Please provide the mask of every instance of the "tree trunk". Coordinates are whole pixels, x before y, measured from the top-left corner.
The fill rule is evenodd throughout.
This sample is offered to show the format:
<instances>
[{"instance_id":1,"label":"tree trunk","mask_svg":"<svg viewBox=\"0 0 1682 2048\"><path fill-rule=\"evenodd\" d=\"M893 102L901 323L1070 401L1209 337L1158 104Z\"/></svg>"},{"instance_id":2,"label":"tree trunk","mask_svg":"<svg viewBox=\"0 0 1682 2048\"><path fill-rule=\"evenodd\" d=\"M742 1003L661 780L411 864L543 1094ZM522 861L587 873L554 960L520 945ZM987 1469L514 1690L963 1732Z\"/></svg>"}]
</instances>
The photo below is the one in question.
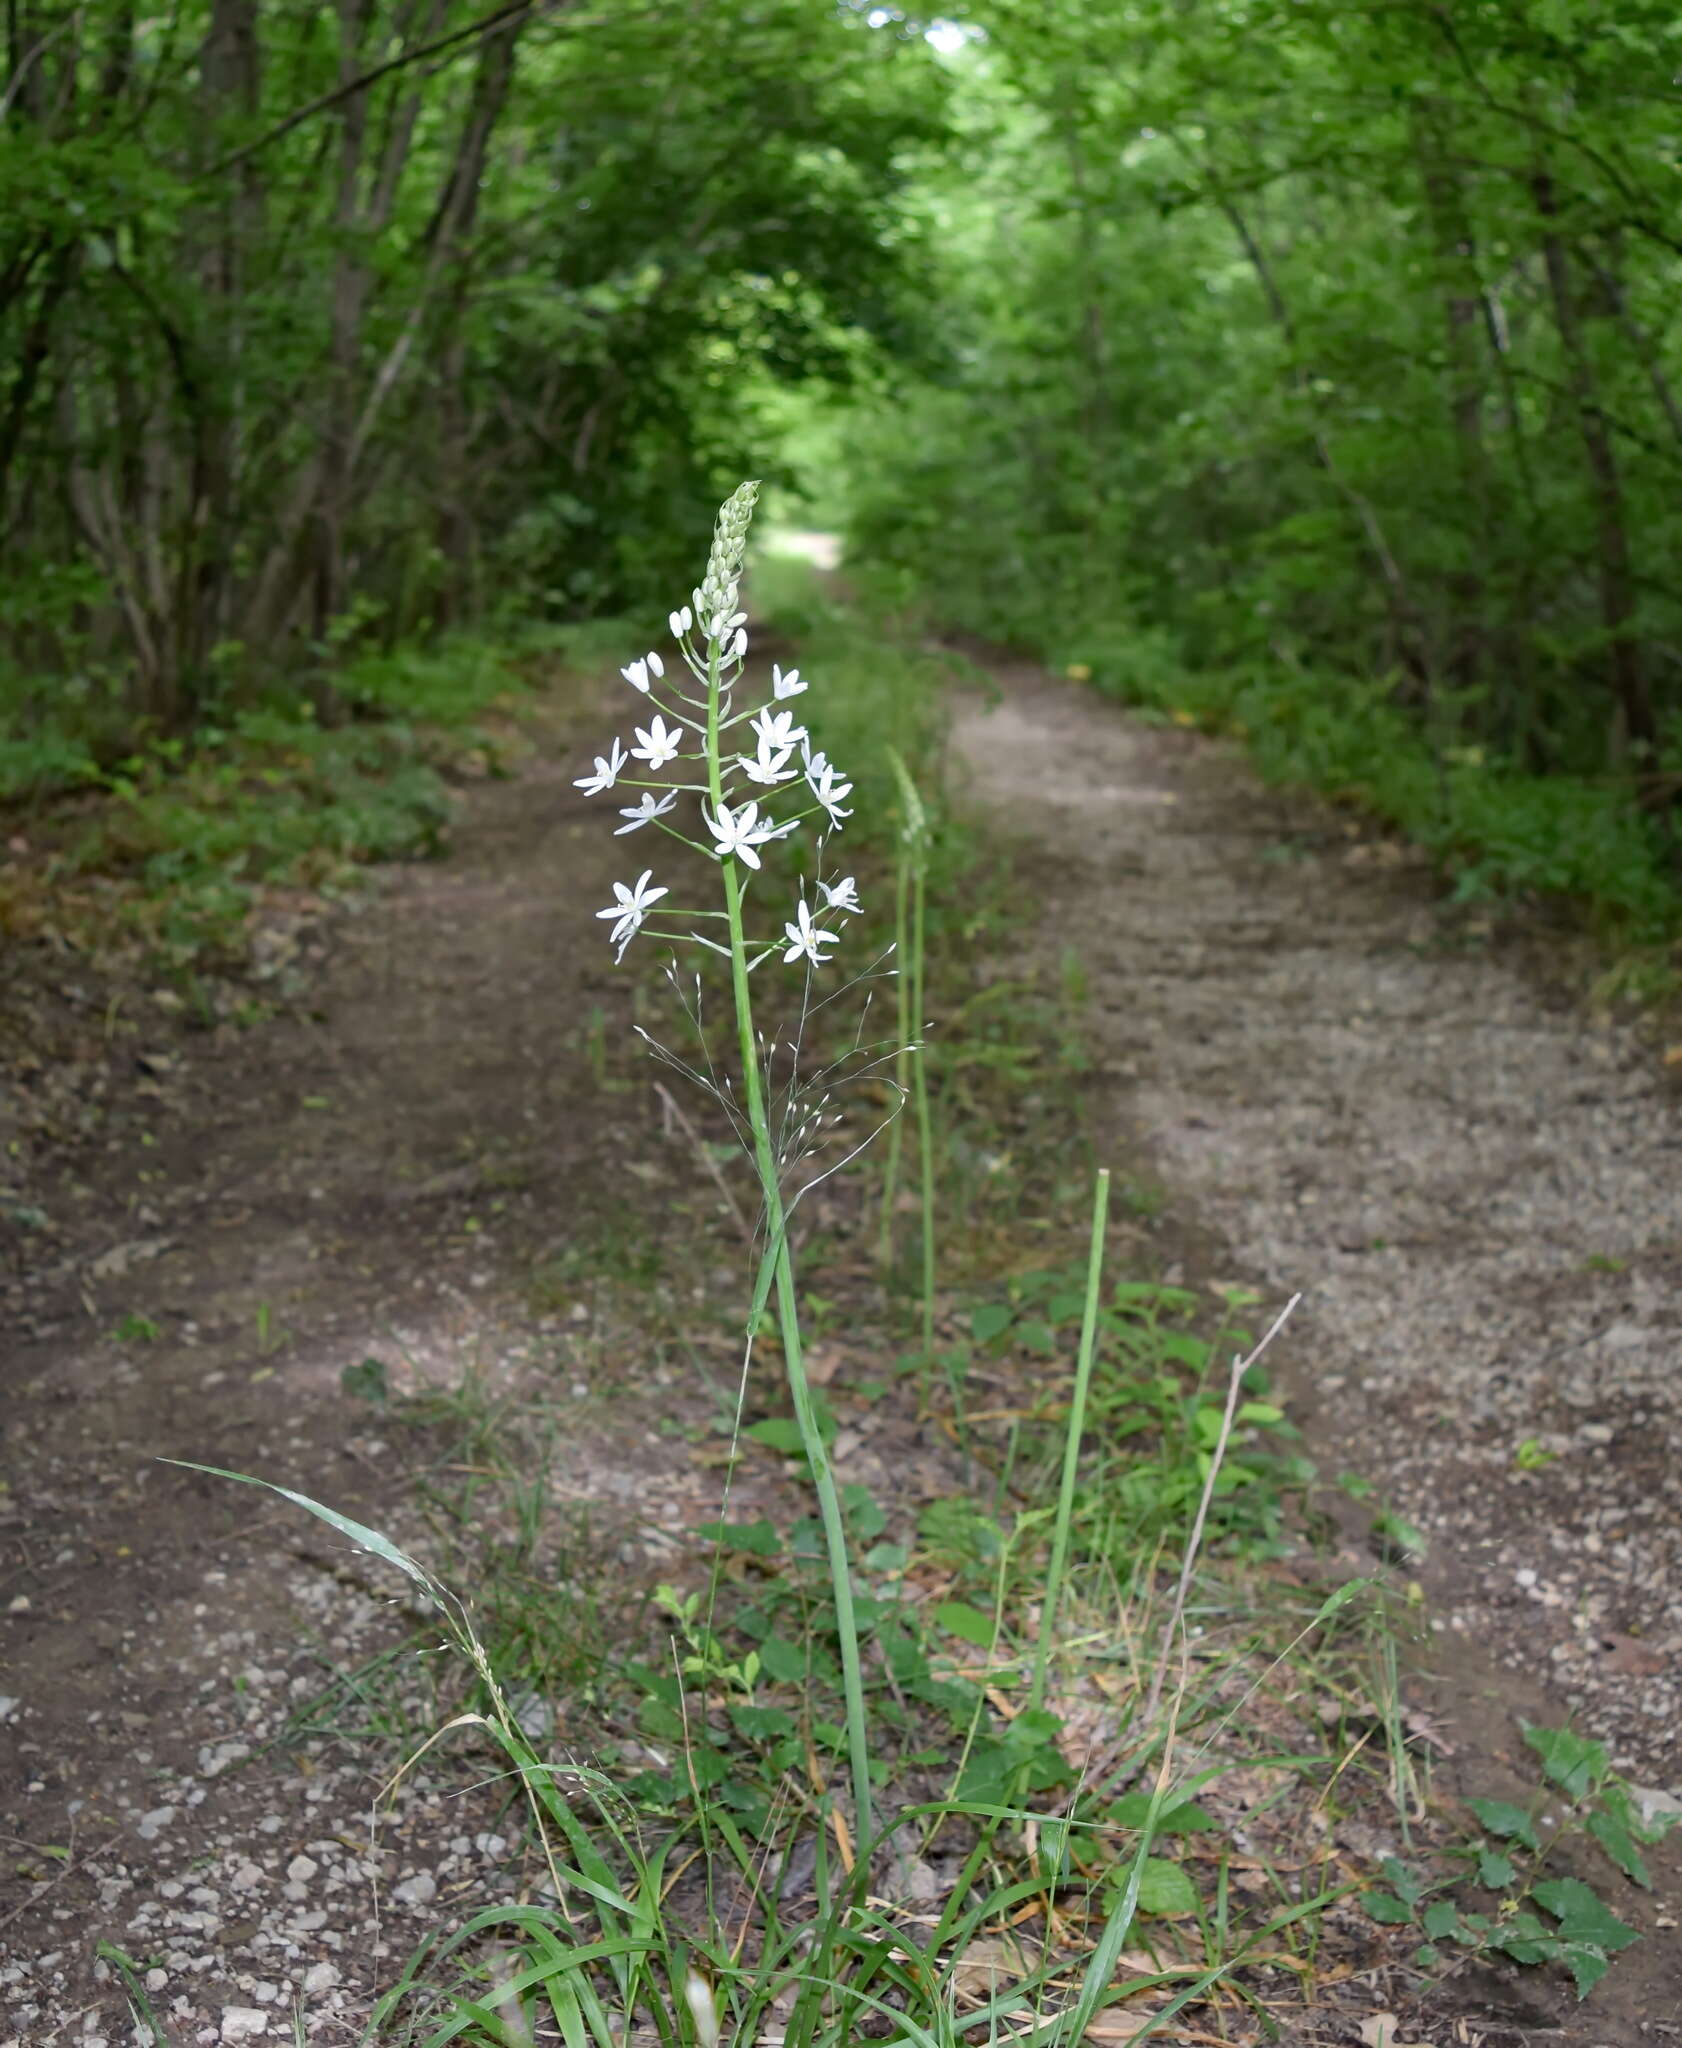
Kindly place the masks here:
<instances>
[{"instance_id":1,"label":"tree trunk","mask_svg":"<svg viewBox=\"0 0 1682 2048\"><path fill-rule=\"evenodd\" d=\"M1609 748L1614 761L1632 754L1641 767L1651 767L1658 751L1659 733L1654 702L1639 643L1634 636L1635 589L1624 500L1615 444L1599 404L1594 370L1584 343L1570 256L1560 228L1558 203L1549 171L1538 169L1531 177L1532 196L1543 226L1542 251L1550 299L1596 507L1596 546L1601 622L1607 639L1608 681L1617 708Z\"/></svg>"}]
</instances>

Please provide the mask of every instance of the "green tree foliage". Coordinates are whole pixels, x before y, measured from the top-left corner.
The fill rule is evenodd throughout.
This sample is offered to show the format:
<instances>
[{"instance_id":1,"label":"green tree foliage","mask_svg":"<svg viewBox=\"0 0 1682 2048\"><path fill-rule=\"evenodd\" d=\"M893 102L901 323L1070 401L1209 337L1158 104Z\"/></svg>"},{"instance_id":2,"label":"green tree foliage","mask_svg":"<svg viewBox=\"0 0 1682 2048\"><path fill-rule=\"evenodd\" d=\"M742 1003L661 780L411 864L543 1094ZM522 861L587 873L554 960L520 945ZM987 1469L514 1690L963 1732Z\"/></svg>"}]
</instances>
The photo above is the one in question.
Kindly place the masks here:
<instances>
[{"instance_id":1,"label":"green tree foliage","mask_svg":"<svg viewBox=\"0 0 1682 2048\"><path fill-rule=\"evenodd\" d=\"M752 393L774 380L846 379L884 346L899 348L914 252L895 205L910 153L941 134L941 76L921 45L805 0L605 0L587 9L566 0L189 0L146 15L121 0L13 0L0 78L0 695L14 731L59 732L68 703L92 745L126 749L137 730L190 728L265 677L313 673L319 709L332 710L328 657L482 617L494 602L563 616L681 590L684 565L756 438Z\"/></svg>"},{"instance_id":2,"label":"green tree foliage","mask_svg":"<svg viewBox=\"0 0 1682 2048\"><path fill-rule=\"evenodd\" d=\"M1682 37L1674 12L1644 0L1406 0L1378 9L1296 0L996 0L963 63L966 161L928 195L945 257L946 368L910 436L892 419L861 454L856 542L903 564L975 627L1083 657L1082 644L1125 621L1161 630L1164 660L1310 677L1333 671L1375 679L1373 733L1396 719L1427 740L1435 775L1472 759L1618 787L1626 815L1662 813L1682 791L1682 232L1676 227L1682 129L1673 81Z\"/></svg>"}]
</instances>

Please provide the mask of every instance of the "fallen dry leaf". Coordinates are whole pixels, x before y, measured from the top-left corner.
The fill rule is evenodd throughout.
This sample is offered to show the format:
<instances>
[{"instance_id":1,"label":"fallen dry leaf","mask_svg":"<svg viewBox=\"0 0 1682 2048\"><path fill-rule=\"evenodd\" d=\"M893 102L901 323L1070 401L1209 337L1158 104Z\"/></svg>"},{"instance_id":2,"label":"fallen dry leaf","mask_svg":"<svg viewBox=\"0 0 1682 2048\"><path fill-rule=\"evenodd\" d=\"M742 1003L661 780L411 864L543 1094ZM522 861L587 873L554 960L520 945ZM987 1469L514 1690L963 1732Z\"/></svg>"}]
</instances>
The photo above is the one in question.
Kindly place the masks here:
<instances>
[{"instance_id":1,"label":"fallen dry leaf","mask_svg":"<svg viewBox=\"0 0 1682 2048\"><path fill-rule=\"evenodd\" d=\"M1086 2029L1085 2039L1092 2042L1111 2043L1130 2040L1137 2037L1150 2024L1155 2014L1146 2011L1128 2012L1117 2009L1111 2009L1097 2015Z\"/></svg>"},{"instance_id":2,"label":"fallen dry leaf","mask_svg":"<svg viewBox=\"0 0 1682 2048\"><path fill-rule=\"evenodd\" d=\"M1361 2022L1359 2033L1365 2048L1430 2048L1430 2044L1419 2042L1403 2042L1395 2032L1400 2023L1395 2014L1383 2011L1371 2015Z\"/></svg>"},{"instance_id":3,"label":"fallen dry leaf","mask_svg":"<svg viewBox=\"0 0 1682 2048\"><path fill-rule=\"evenodd\" d=\"M845 1358L845 1353L840 1346L820 1341L809 1346L805 1353L806 1376L814 1385L829 1385Z\"/></svg>"},{"instance_id":4,"label":"fallen dry leaf","mask_svg":"<svg viewBox=\"0 0 1682 2048\"><path fill-rule=\"evenodd\" d=\"M1602 1670L1637 1676L1659 1675L1668 1667L1669 1659L1650 1645L1629 1635L1612 1632L1597 1638L1602 1653L1600 1664Z\"/></svg>"},{"instance_id":5,"label":"fallen dry leaf","mask_svg":"<svg viewBox=\"0 0 1682 2048\"><path fill-rule=\"evenodd\" d=\"M1666 1048L1663 1055L1663 1062L1667 1067L1682 1066L1682 1044L1678 1044Z\"/></svg>"},{"instance_id":6,"label":"fallen dry leaf","mask_svg":"<svg viewBox=\"0 0 1682 2048\"><path fill-rule=\"evenodd\" d=\"M1025 1977L1035 1966L1038 1957L1031 1946L1011 1937L985 1937L971 1943L954 1965L951 1982L954 1990L961 1997L984 2000L997 1994L1000 1989Z\"/></svg>"}]
</instances>

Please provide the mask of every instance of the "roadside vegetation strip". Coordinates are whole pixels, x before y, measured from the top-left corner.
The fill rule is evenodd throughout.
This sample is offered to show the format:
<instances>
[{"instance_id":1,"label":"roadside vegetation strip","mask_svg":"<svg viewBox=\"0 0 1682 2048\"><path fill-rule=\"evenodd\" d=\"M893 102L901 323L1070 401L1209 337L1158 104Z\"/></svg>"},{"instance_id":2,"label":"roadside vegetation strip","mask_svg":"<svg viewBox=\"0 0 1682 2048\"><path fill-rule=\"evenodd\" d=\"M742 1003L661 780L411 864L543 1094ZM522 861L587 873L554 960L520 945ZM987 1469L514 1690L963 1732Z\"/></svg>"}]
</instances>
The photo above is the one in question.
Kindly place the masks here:
<instances>
[{"instance_id":1,"label":"roadside vegetation strip","mask_svg":"<svg viewBox=\"0 0 1682 2048\"><path fill-rule=\"evenodd\" d=\"M7 847L0 861L0 929L17 940L66 931L88 950L136 949L147 968L195 990L202 975L237 971L249 957L251 915L266 893L331 896L369 863L436 855L447 840L454 779L507 772L528 746L524 728L577 711L602 628L537 630L496 642L462 636L433 648L349 659L333 672L331 720L324 722L295 690L178 738L156 738L102 767L86 758L72 788L34 778L26 752L11 759L0 797L8 813Z\"/></svg>"},{"instance_id":2,"label":"roadside vegetation strip","mask_svg":"<svg viewBox=\"0 0 1682 2048\"><path fill-rule=\"evenodd\" d=\"M1654 997L1675 993L1682 905L1669 829L1662 814L1638 808L1627 790L1608 780L1528 773L1484 746L1435 740L1395 708L1390 682L1270 659L1201 669L1184 666L1165 639L1133 626L1100 624L1041 649L1068 674L1152 715L1240 740L1266 781L1311 789L1373 817L1424 851L1449 883L1455 904L1492 907L1529 899L1574 907L1610 950L1607 989Z\"/></svg>"}]
</instances>

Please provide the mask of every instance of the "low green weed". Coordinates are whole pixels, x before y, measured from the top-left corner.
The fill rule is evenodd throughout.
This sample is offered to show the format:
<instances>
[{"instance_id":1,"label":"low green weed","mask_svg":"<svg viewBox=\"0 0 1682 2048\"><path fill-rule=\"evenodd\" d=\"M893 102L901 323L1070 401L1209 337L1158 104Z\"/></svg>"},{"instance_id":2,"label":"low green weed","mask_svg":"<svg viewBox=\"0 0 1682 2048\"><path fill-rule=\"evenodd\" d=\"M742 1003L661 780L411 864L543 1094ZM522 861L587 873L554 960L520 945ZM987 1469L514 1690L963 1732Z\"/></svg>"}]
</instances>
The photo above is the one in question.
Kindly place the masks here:
<instances>
[{"instance_id":1,"label":"low green weed","mask_svg":"<svg viewBox=\"0 0 1682 2048\"><path fill-rule=\"evenodd\" d=\"M1582 1998L1604 1977L1614 1956L1640 1938L1581 1876L1556 1873L1558 1851L1594 1845L1625 1879L1649 1891L1652 1885L1641 1850L1660 1841L1676 1819L1670 1815L1644 1820L1629 1785L1612 1769L1605 1745L1567 1729L1525 1725L1524 1739L1540 1763L1541 1785L1528 1805L1476 1797L1466 1802L1481 1831L1459 1852L1460 1872L1431 1878L1392 1857L1382 1866L1390 1889L1363 1892L1360 1902L1371 1918L1385 1925L1417 1927L1424 1939L1415 1959L1425 1968L1441 1962L1445 1943L1474 1953L1497 1954L1523 1966L1563 1965Z\"/></svg>"},{"instance_id":2,"label":"low green weed","mask_svg":"<svg viewBox=\"0 0 1682 2048\"><path fill-rule=\"evenodd\" d=\"M1087 1512L1096 1519L1088 1543L1120 1568L1184 1526L1223 1435L1224 1394L1210 1374L1230 1352L1250 1348L1249 1332L1221 1322L1206 1334L1207 1303L1193 1291L1158 1283L1126 1281L1113 1286L1098 1314L1090 1410L1094 1440L1102 1447L1085 1481ZM1313 1466L1293 1447L1299 1434L1269 1393L1266 1367L1251 1368L1211 1505L1208 1540L1214 1550L1261 1558L1279 1549L1289 1506L1302 1498L1314 1478ZM993 1356L1016 1354L1065 1364L1084 1307L1078 1273L1054 1270L1019 1275L1004 1297L972 1311L971 1346ZM1063 1400L1061 1372L1042 1392L1041 1421L1056 1417Z\"/></svg>"},{"instance_id":3,"label":"low green weed","mask_svg":"<svg viewBox=\"0 0 1682 2048\"><path fill-rule=\"evenodd\" d=\"M69 782L97 786L104 800L68 813L61 826L48 811L31 831L57 847L48 861L52 879L118 878L123 918L160 963L186 974L245 958L250 913L262 889L278 885L331 893L362 863L433 856L443 847L452 808L444 771L470 757L482 773L503 770L503 747L481 723L530 697L534 679L590 654L601 634L584 632L528 634L499 647L466 637L430 648L348 658L331 672L336 723L322 724L309 698L287 690L201 726L188 738L155 735L121 758L80 756ZM38 762L8 764L0 746L0 802L51 791Z\"/></svg>"}]
</instances>

